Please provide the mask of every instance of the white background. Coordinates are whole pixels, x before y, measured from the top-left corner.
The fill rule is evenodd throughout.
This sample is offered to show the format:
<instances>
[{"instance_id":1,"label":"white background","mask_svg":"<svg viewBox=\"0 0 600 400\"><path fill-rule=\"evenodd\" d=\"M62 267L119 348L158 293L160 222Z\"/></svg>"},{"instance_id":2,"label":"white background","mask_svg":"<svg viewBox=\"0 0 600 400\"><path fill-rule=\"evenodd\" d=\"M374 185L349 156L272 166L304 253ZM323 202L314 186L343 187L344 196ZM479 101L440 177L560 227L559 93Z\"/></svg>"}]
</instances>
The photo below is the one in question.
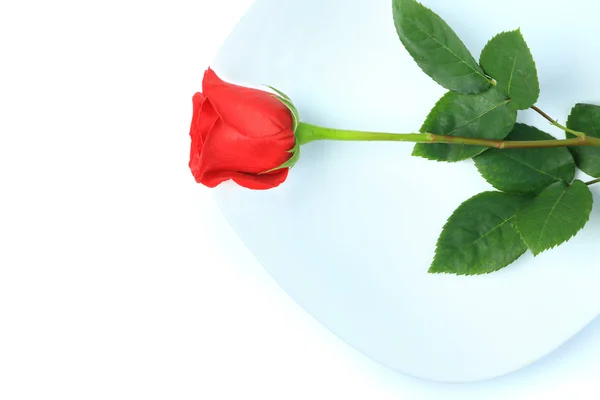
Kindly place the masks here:
<instances>
[{"instance_id":1,"label":"white background","mask_svg":"<svg viewBox=\"0 0 600 400\"><path fill-rule=\"evenodd\" d=\"M0 399L8 399L280 399L546 399L551 398L600 399L600 321L596 321L581 334L544 360L509 376L470 385L435 384L403 376L378 365L337 339L292 301L266 273L224 221L208 189L195 184L187 168L189 122L192 92L200 90L202 73L251 0L200 0L163 3L126 1L86 2L4 2L0 7Z\"/></svg>"}]
</instances>

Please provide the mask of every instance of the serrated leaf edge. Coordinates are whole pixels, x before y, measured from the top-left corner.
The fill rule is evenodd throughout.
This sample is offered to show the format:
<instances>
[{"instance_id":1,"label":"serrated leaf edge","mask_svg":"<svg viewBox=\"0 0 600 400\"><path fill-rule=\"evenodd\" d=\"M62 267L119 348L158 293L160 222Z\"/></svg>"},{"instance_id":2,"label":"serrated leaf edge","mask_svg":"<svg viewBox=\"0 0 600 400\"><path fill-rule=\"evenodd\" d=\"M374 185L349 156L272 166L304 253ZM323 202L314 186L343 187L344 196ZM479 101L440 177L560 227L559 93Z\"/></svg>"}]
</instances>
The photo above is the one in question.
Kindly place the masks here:
<instances>
[{"instance_id":1,"label":"serrated leaf edge","mask_svg":"<svg viewBox=\"0 0 600 400\"><path fill-rule=\"evenodd\" d=\"M428 72L423 69L419 60L417 60L407 48L406 41L398 31L398 36L403 45L412 59L414 60L424 73L434 80L439 85L455 93L468 94L474 94L486 91L492 84L481 66L473 56L462 40L448 24L445 20L432 10L421 3L414 0L410 0L418 6L430 13L448 27L455 36L458 41L468 52L475 65L480 68L478 70L457 55L449 48L425 31L411 21L405 20L407 22L418 29L420 31L454 56L457 60L465 65L476 74L484 78L489 84L480 91L478 92L462 92L450 89L440 83ZM393 1L393 8L398 7L400 10L401 6L396 5L398 1Z\"/></svg>"},{"instance_id":2,"label":"serrated leaf edge","mask_svg":"<svg viewBox=\"0 0 600 400\"><path fill-rule=\"evenodd\" d=\"M487 179L487 178L483 173L479 165L476 161L477 157L482 155L486 152L490 150L497 150L503 152L502 155L505 152L510 151L510 149L501 150L490 148L479 154L473 157L474 163L476 168L480 174L483 179L489 184L496 189L505 193L518 194L530 194L535 193L535 191L525 192L510 192L506 191ZM570 184L572 182L566 182L555 177L533 168L526 164L522 164L538 172L548 176L554 179L556 181L545 187L547 187L555 183L562 182L566 184ZM558 140L546 132L541 130L534 126L522 123L517 123L514 125L522 125L527 127L536 129L541 132L545 133L552 138L547 140ZM577 168L573 154L569 150L569 154L573 161L573 165L574 169L573 174L574 176ZM541 191L542 191L546 188L542 188Z\"/></svg>"},{"instance_id":3,"label":"serrated leaf edge","mask_svg":"<svg viewBox=\"0 0 600 400\"><path fill-rule=\"evenodd\" d=\"M442 275L470 276L487 275L500 270L509 266L517 260L524 254L526 253L527 249L526 249L504 266L499 268L484 272L472 273L467 272L463 273L448 271L437 271L433 270L433 266L438 258L438 250L442 239L442 235L444 232L454 214L461 206L477 197L495 193L502 193L504 192L490 191L486 191L473 196L470 198L462 202L452 213L444 225L436 243L435 256L427 273ZM515 220L516 214L511 217L503 221L503 223L498 225L488 232L478 240L487 235L494 230L495 230L509 222L516 231L516 226L512 220ZM525 243L521 236L521 240ZM475 243L474 241L471 245Z\"/></svg>"},{"instance_id":4,"label":"serrated leaf edge","mask_svg":"<svg viewBox=\"0 0 600 400\"><path fill-rule=\"evenodd\" d=\"M586 103L576 103L572 108L566 122L566 126L571 129L573 129L573 126L570 121L574 113L578 107L589 107L596 108L600 109L600 106L592 104ZM584 170L580 167L579 163L577 162L578 158L576 154L576 147L569 147L567 148L573 157L575 161L577 167L587 174L595 178L600 178L600 173L591 173L596 172L588 169ZM568 138L573 138L576 136L565 131L565 136L568 140ZM587 135L595 137L600 137L595 135L588 132L585 132Z\"/></svg>"},{"instance_id":5,"label":"serrated leaf edge","mask_svg":"<svg viewBox=\"0 0 600 400\"><path fill-rule=\"evenodd\" d=\"M530 49L521 31L520 27L515 30L509 31L504 31L497 34L492 37L486 44L483 48L480 56L479 63L480 66L486 75L493 79L496 87L500 87L504 92L504 89L497 80L486 71L481 62L481 59L485 50L490 43L495 39L501 35L515 32L519 34L522 39L525 46L531 56L532 61L536 72L535 77L535 81L537 85L538 90L536 99L532 105L535 104L539 98L540 94L540 86L538 70L536 62ZM507 96L511 97L510 93L510 89L507 89ZM528 109L531 105L523 108L516 108L522 110ZM513 71L516 64L516 56L515 58L515 62L513 66ZM510 79L512 82L512 77L515 73L511 73L511 77Z\"/></svg>"},{"instance_id":6,"label":"serrated leaf edge","mask_svg":"<svg viewBox=\"0 0 600 400\"><path fill-rule=\"evenodd\" d=\"M446 160L430 157L420 152L418 149L423 148L422 146L430 146L440 144L457 147L459 146L475 148L479 146L459 144L435 143L417 143L413 148L410 156L418 157L432 161L450 163L458 162L473 158L485 152L488 148L482 147L480 151L470 157L454 160ZM454 95L459 96L476 96L491 90L498 90L493 88L489 88L479 93L466 94L450 91L446 92L435 104L429 112L425 120L420 129L420 133L437 133L435 132L425 132L424 128L427 124L434 110L445 101L448 101L447 98ZM451 132L444 134L451 136L453 132L481 118L485 115L501 107L506 106L511 107L511 102L509 98L502 103L500 103L493 108L464 123L459 126L454 128ZM504 136L508 136L512 130L512 129ZM497 91L498 96L502 94ZM515 115L515 124L516 122L516 113Z\"/></svg>"},{"instance_id":7,"label":"serrated leaf edge","mask_svg":"<svg viewBox=\"0 0 600 400\"><path fill-rule=\"evenodd\" d=\"M580 228L570 236L566 239L561 242L550 247L544 249L538 252L534 252L531 248L529 244L525 239L518 227L518 224L515 223L514 226L519 235L528 248L535 257L545 252L553 249L568 242L580 232L586 226L590 219L592 208L587 215L587 217L584 223L581 228ZM520 211L521 212L525 212L529 206ZM565 187L567 190L572 184ZM580 182L584 183L579 180L575 180Z\"/></svg>"}]
</instances>

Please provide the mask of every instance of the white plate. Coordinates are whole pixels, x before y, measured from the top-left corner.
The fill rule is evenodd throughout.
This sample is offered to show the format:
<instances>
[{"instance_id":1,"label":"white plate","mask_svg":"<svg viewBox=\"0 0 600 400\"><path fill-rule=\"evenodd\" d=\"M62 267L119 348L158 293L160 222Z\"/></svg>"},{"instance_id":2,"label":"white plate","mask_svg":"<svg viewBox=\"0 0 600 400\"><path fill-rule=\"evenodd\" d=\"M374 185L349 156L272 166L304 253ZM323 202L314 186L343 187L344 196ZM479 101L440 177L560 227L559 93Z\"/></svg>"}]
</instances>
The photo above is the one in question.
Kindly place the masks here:
<instances>
[{"instance_id":1,"label":"white plate","mask_svg":"<svg viewBox=\"0 0 600 400\"><path fill-rule=\"evenodd\" d=\"M249 191L228 183L214 191L219 205L237 233L275 279L305 309L346 342L385 365L414 376L443 381L472 381L497 376L521 368L556 348L590 322L600 312L600 264L597 253L600 230L600 207L596 206L587 228L569 243L535 258L528 254L506 269L486 276L466 277L427 274L438 233L449 215L463 201L480 191L491 190L470 161L455 164L435 163L410 156L412 144L316 142L303 147L301 159L282 187L268 191ZM422 73L399 42L393 25L390 0L308 0L300 1L258 0L225 43L212 67L225 79L245 85L271 84L287 93L297 105L303 121L332 127L397 132L415 132L444 90ZM496 33L521 27L537 62L542 90L539 105L557 119L564 121L575 102L600 103L600 78L596 71L600 55L589 45L600 37L600 27L596 22L600 3L578 0L546 7L533 0L482 1L478 0L425 0L425 4L442 16L457 32L477 59L485 43ZM533 112L522 112L519 119L561 136Z\"/></svg>"}]
</instances>

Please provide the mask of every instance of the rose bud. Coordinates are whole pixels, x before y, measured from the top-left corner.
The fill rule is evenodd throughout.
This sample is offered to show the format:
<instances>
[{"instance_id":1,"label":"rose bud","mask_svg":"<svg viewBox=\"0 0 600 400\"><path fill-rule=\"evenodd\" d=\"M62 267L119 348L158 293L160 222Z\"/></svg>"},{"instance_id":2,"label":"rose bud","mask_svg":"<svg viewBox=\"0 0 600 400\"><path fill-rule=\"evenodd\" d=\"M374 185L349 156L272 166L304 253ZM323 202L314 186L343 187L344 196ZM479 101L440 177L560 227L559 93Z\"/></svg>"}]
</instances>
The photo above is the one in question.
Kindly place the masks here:
<instances>
[{"instance_id":1,"label":"rose bud","mask_svg":"<svg viewBox=\"0 0 600 400\"><path fill-rule=\"evenodd\" d=\"M299 147L293 135L298 124L298 116L296 110L287 96L272 88L277 94L236 85L223 81L210 68L205 72L202 84L202 93L196 93L193 97L193 116L190 130L191 146L189 167L197 182L212 188L229 179L244 187L252 189L269 189L277 186L286 180L289 168L294 165L299 156Z\"/></svg>"}]
</instances>

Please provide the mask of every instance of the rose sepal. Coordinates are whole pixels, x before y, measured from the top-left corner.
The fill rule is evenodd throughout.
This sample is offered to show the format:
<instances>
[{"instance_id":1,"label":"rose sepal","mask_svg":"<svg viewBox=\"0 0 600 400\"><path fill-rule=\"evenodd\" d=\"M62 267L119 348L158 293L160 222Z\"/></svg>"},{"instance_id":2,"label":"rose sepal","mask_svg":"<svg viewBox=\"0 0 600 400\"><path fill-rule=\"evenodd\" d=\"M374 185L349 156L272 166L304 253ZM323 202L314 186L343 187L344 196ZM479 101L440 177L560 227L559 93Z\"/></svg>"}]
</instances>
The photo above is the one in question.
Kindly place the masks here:
<instances>
[{"instance_id":1,"label":"rose sepal","mask_svg":"<svg viewBox=\"0 0 600 400\"><path fill-rule=\"evenodd\" d=\"M286 94L279 90L269 85L264 85L275 92L274 96L284 104L290 111L292 115L293 123L293 132L295 133L300 121L299 114L297 109L292 102L290 98Z\"/></svg>"},{"instance_id":2,"label":"rose sepal","mask_svg":"<svg viewBox=\"0 0 600 400\"><path fill-rule=\"evenodd\" d=\"M287 151L292 154L290 158L284 163L278 167L272 169L261 173L262 174L270 173L271 172L286 168L291 168L296 164L300 157L300 145L297 139L294 146L291 150Z\"/></svg>"},{"instance_id":3,"label":"rose sepal","mask_svg":"<svg viewBox=\"0 0 600 400\"><path fill-rule=\"evenodd\" d=\"M273 95L284 104L290 111L292 116L293 124L293 130L294 134L295 134L300 122L299 118L299 114L297 109L294 105L289 97L283 92L269 85L264 85L276 93ZM300 157L300 142L296 139L294 147L287 152L292 154L290 158L286 162L281 165L277 167L264 172L262 174L270 173L271 172L286 168L292 168L296 164Z\"/></svg>"}]
</instances>

